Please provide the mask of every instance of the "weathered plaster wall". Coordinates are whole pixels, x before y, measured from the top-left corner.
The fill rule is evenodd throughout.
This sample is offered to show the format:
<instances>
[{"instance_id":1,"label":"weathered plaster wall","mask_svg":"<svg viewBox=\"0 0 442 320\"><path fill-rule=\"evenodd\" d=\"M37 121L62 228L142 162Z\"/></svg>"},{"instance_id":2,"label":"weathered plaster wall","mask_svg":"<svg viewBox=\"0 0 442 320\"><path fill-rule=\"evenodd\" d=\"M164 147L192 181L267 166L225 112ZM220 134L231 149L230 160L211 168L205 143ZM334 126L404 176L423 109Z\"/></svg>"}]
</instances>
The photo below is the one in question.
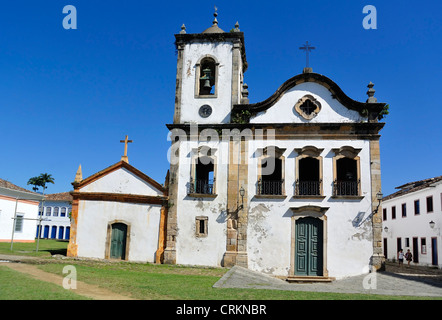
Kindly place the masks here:
<instances>
[{"instance_id":1,"label":"weathered plaster wall","mask_svg":"<svg viewBox=\"0 0 442 320\"><path fill-rule=\"evenodd\" d=\"M369 145L368 141L336 140L311 140L297 141L280 140L265 142L250 142L249 149L250 164L249 169L248 199L249 207L248 239L249 268L259 271L276 275L287 276L290 269L291 245L291 238L292 232L291 221L293 213L289 208L310 205L329 208L325 215L327 216L327 268L331 277L340 277L361 274L368 271L368 267L373 250L372 246L371 223L369 216L371 212L371 190ZM359 153L361 168L361 188L363 199L359 200L345 200L332 198L333 174L333 148L338 148L345 145L363 149ZM285 159L285 189L286 197L282 199L259 199L254 196L256 194L258 161L255 151L268 145L274 145L286 149L283 155ZM297 155L295 148L301 148L308 145L314 146L323 150L321 154L323 158L323 181L324 199L294 199L295 173L295 159Z\"/></svg>"},{"instance_id":2,"label":"weathered plaster wall","mask_svg":"<svg viewBox=\"0 0 442 320\"><path fill-rule=\"evenodd\" d=\"M358 112L349 109L343 106L340 102L333 98L331 92L326 88L318 83L310 82L306 82L298 85L289 90L270 108L264 112L261 112L251 119L251 123L323 123L359 122L367 119L360 116ZM317 116L311 120L307 120L302 117L295 111L294 107L298 100L307 94L311 95L321 103L321 110Z\"/></svg>"},{"instance_id":3,"label":"weathered plaster wall","mask_svg":"<svg viewBox=\"0 0 442 320\"><path fill-rule=\"evenodd\" d=\"M180 123L188 122L209 123L226 123L230 121L231 99L231 95L232 89L231 85L232 73L232 52L233 44L229 42L213 43L195 43L185 44L183 57L184 63L182 74L181 107L181 114ZM195 76L196 64L204 55L210 55L216 58L219 63L218 86L218 93L216 98L195 98ZM205 104L211 105L213 111L210 117L206 118L200 117L198 112L200 107Z\"/></svg>"},{"instance_id":4,"label":"weathered plaster wall","mask_svg":"<svg viewBox=\"0 0 442 320\"><path fill-rule=\"evenodd\" d=\"M191 150L199 146L197 142L190 141L188 142L182 142L180 148L180 163L178 175L178 188L177 203L171 204L177 207L177 221L178 229L176 239L176 263L183 264L220 266L222 258L226 248L227 194L227 161L218 161L216 179L216 191L217 195L215 198L193 197L188 196L187 191L189 186L191 171ZM208 216L208 233L207 237L199 237L195 236L196 228L195 218L198 216ZM221 142L212 146L217 149L215 156L220 160L223 154L227 154L228 150L228 146L226 142ZM211 145L207 143L203 145Z\"/></svg>"}]
</instances>

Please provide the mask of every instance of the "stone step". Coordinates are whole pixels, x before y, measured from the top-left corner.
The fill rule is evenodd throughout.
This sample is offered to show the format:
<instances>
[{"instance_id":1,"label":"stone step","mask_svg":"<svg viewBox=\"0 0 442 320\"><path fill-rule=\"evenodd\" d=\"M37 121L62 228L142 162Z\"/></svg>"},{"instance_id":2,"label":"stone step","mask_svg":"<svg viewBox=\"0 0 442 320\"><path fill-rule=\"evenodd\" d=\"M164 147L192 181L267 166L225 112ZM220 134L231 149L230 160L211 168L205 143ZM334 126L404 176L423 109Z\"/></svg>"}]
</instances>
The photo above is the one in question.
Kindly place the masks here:
<instances>
[{"instance_id":1,"label":"stone step","mask_svg":"<svg viewBox=\"0 0 442 320\"><path fill-rule=\"evenodd\" d=\"M322 282L331 282L335 280L336 279L331 277L315 276L290 276L286 278L286 281L291 283L294 282L303 283Z\"/></svg>"}]
</instances>

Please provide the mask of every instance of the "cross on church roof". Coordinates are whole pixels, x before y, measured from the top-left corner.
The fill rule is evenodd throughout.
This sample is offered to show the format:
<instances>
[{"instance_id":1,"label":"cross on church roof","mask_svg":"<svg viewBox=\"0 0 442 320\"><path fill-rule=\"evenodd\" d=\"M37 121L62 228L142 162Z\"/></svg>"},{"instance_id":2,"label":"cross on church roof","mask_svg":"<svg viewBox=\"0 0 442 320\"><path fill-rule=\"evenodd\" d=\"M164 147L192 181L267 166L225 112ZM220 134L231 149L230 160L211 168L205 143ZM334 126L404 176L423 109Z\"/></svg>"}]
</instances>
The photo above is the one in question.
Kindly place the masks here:
<instances>
[{"instance_id":1,"label":"cross on church roof","mask_svg":"<svg viewBox=\"0 0 442 320\"><path fill-rule=\"evenodd\" d=\"M120 140L120 143L125 143L124 151L124 155L121 157L121 161L123 161L129 163L127 155L127 147L128 143L132 143L133 142L132 140L128 140L128 135L126 135L125 140Z\"/></svg>"},{"instance_id":2,"label":"cross on church roof","mask_svg":"<svg viewBox=\"0 0 442 320\"><path fill-rule=\"evenodd\" d=\"M307 43L302 46L298 48L301 50L305 50L306 54L306 68L309 68L309 52L314 49L316 49L315 47L311 46L308 42L308 41L305 42Z\"/></svg>"}]
</instances>

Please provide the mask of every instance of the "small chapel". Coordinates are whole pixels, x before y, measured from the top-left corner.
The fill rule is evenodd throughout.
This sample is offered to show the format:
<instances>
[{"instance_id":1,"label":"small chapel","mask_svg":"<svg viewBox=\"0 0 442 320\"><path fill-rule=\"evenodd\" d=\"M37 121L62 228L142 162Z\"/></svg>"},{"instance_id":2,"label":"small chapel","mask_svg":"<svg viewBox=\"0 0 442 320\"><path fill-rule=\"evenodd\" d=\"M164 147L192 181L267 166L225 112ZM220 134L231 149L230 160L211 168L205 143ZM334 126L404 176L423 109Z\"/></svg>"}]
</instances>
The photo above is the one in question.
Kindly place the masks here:
<instances>
[{"instance_id":1,"label":"small chapel","mask_svg":"<svg viewBox=\"0 0 442 320\"><path fill-rule=\"evenodd\" d=\"M171 132L170 168L163 186L129 164L125 159L83 180L79 171L74 183L73 222L69 252L70 256L87 256L175 264L231 267L236 265L290 280L316 280L323 281L363 274L383 266L380 211L381 179L379 139L384 123L379 121L386 106L374 97L373 83L369 82L366 102L353 100L329 77L316 73L309 67L286 81L266 100L250 104L244 74L248 67L246 55L244 33L240 31L238 22L228 33L220 29L216 11L212 26L199 33L188 33L185 26L175 35L177 55L176 89L173 121L166 126Z\"/></svg>"},{"instance_id":2,"label":"small chapel","mask_svg":"<svg viewBox=\"0 0 442 320\"><path fill-rule=\"evenodd\" d=\"M162 261L162 250L165 236L162 232L166 217L167 203L167 188L129 164L127 153L127 143L132 142L127 135L124 141L120 141L125 143L124 153L120 161L84 179L82 177L82 170L80 164L73 184L74 188L72 194L71 231L67 254L71 257L82 257L102 259L115 259L139 262L151 262Z\"/></svg>"}]
</instances>

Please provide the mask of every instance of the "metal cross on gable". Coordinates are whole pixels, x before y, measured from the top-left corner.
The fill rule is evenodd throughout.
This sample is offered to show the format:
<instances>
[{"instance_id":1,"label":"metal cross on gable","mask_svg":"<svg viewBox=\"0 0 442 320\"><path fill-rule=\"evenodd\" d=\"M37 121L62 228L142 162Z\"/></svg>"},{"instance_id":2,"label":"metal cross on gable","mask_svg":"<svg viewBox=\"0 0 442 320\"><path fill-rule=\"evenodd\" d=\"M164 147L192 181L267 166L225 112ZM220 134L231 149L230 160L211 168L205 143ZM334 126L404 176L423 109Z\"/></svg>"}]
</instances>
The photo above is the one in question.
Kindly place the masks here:
<instances>
[{"instance_id":1,"label":"metal cross on gable","mask_svg":"<svg viewBox=\"0 0 442 320\"><path fill-rule=\"evenodd\" d=\"M315 47L311 46L308 42L308 41L305 42L307 43L302 46L298 48L301 50L305 50L306 52L306 68L310 67L309 66L309 52L312 50L316 49Z\"/></svg>"}]
</instances>

